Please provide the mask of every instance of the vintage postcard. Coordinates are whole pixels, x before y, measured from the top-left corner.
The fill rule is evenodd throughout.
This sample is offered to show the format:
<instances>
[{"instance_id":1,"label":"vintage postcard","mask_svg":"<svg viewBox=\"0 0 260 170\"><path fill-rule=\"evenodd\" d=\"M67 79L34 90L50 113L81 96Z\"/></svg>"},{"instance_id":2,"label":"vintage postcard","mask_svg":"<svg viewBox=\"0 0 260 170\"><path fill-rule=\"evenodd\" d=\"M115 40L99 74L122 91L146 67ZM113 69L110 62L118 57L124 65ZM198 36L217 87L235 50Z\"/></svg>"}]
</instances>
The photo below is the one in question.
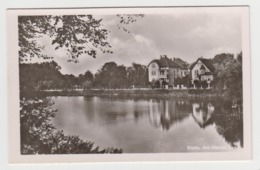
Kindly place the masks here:
<instances>
[{"instance_id":1,"label":"vintage postcard","mask_svg":"<svg viewBox=\"0 0 260 170\"><path fill-rule=\"evenodd\" d=\"M9 100L9 163L17 163L117 162L132 161L218 161L251 160L251 106L249 27L249 6L234 6L232 7L213 7L115 8L47 9L7 9L8 42Z\"/></svg>"}]
</instances>

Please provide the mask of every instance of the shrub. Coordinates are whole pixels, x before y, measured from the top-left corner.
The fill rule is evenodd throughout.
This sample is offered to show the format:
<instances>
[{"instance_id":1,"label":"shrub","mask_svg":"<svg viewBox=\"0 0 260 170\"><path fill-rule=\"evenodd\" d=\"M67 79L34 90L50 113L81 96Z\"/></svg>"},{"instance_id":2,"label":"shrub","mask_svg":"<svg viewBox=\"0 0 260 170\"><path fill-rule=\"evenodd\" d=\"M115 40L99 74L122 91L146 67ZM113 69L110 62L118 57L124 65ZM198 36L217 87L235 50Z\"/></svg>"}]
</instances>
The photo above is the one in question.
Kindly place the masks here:
<instances>
[{"instance_id":1,"label":"shrub","mask_svg":"<svg viewBox=\"0 0 260 170\"><path fill-rule=\"evenodd\" d=\"M205 89L209 86L208 85L207 81L203 80L205 81L201 81L201 86L204 90Z\"/></svg>"}]
</instances>

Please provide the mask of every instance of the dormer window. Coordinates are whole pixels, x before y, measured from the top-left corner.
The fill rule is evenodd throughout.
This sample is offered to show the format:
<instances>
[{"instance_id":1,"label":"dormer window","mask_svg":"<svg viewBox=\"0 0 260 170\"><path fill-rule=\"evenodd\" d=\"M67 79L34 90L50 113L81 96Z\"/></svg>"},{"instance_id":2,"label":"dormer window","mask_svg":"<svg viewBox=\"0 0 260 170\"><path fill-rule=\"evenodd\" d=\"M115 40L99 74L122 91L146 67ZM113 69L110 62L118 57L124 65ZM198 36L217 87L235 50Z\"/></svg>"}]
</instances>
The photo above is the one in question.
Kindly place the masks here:
<instances>
[{"instance_id":1,"label":"dormer window","mask_svg":"<svg viewBox=\"0 0 260 170\"><path fill-rule=\"evenodd\" d=\"M155 68L156 66L156 64L154 62L152 65L152 68Z\"/></svg>"}]
</instances>

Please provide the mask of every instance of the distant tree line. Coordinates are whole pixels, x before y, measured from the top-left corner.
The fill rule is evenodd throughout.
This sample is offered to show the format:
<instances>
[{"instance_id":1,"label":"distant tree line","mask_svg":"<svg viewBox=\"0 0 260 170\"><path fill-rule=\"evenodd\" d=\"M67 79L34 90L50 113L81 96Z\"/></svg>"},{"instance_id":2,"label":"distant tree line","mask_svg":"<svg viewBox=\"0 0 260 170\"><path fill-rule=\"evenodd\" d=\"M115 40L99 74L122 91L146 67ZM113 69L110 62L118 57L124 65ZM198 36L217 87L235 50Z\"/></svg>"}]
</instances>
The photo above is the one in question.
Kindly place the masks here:
<instances>
[{"instance_id":1,"label":"distant tree line","mask_svg":"<svg viewBox=\"0 0 260 170\"><path fill-rule=\"evenodd\" d=\"M28 91L38 91L50 89L55 89L70 90L76 88L82 88L86 89L91 88L121 88L142 87L146 87L148 84L148 75L146 66L139 64L134 63L129 67L122 65L118 65L114 62L110 62L106 63L94 74L88 70L83 74L76 76L72 74L62 74L60 71L61 67L54 61L49 62L38 63L28 64L20 64L20 90L25 92Z\"/></svg>"}]
</instances>

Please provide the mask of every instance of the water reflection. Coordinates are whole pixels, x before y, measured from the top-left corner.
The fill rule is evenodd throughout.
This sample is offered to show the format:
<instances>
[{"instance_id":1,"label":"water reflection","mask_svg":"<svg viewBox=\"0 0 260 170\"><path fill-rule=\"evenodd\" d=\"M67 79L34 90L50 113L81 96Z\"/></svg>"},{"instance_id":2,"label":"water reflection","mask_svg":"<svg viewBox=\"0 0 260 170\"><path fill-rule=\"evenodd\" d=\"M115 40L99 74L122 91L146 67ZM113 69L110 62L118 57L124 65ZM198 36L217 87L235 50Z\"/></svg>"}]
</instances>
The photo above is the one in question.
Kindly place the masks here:
<instances>
[{"instance_id":1,"label":"water reflection","mask_svg":"<svg viewBox=\"0 0 260 170\"><path fill-rule=\"evenodd\" d=\"M243 147L243 116L241 107L233 108L226 102L222 102L218 101L212 102L203 101L199 102L195 102L179 100L180 101L170 100L161 100L149 99L149 118L150 122L153 126L157 128L161 128L164 130L169 130L175 124L180 123L191 115L196 123L198 124L201 129L205 129L209 126L215 125L216 130L220 135L224 137L225 141L229 143L233 147Z\"/></svg>"},{"instance_id":2,"label":"water reflection","mask_svg":"<svg viewBox=\"0 0 260 170\"><path fill-rule=\"evenodd\" d=\"M158 128L161 127L162 127L163 130L168 130L176 123L180 122L184 119L188 117L190 112L191 112L191 108L189 103L188 101L184 101L164 100L158 100L150 99L149 104L149 119L152 125Z\"/></svg>"},{"instance_id":3,"label":"water reflection","mask_svg":"<svg viewBox=\"0 0 260 170\"><path fill-rule=\"evenodd\" d=\"M69 97L58 97L54 100L59 111L54 121L54 125L72 135L77 135L91 139L100 146L109 146L122 147L125 152L182 152L187 151L187 145L195 146L204 144L229 147L232 148L243 148L243 115L241 107L232 108L232 103L220 100L214 100L160 99L119 99L96 97L89 98Z\"/></svg>"},{"instance_id":4,"label":"water reflection","mask_svg":"<svg viewBox=\"0 0 260 170\"><path fill-rule=\"evenodd\" d=\"M202 128L204 128L209 125L213 124L212 117L213 111L214 113L215 107L210 103L206 103L202 102L200 103L194 103L192 104L193 112L192 110L192 115L196 123Z\"/></svg>"},{"instance_id":5,"label":"water reflection","mask_svg":"<svg viewBox=\"0 0 260 170\"><path fill-rule=\"evenodd\" d=\"M240 107L232 108L231 104L228 102L221 102L219 101L214 103L208 102L194 103L192 104L193 110L192 115L195 121L201 128L205 128L210 125L215 125L216 129L216 130L220 135L224 137L225 141L235 148L240 147L238 146L243 147L243 117L242 108Z\"/></svg>"},{"instance_id":6,"label":"water reflection","mask_svg":"<svg viewBox=\"0 0 260 170\"><path fill-rule=\"evenodd\" d=\"M214 114L213 119L216 126L216 129L219 134L224 137L225 141L231 145L231 146L236 148L240 146L241 147L243 147L243 116L239 109L228 109L230 108L226 109L226 113L224 114L218 113L220 114Z\"/></svg>"}]
</instances>

